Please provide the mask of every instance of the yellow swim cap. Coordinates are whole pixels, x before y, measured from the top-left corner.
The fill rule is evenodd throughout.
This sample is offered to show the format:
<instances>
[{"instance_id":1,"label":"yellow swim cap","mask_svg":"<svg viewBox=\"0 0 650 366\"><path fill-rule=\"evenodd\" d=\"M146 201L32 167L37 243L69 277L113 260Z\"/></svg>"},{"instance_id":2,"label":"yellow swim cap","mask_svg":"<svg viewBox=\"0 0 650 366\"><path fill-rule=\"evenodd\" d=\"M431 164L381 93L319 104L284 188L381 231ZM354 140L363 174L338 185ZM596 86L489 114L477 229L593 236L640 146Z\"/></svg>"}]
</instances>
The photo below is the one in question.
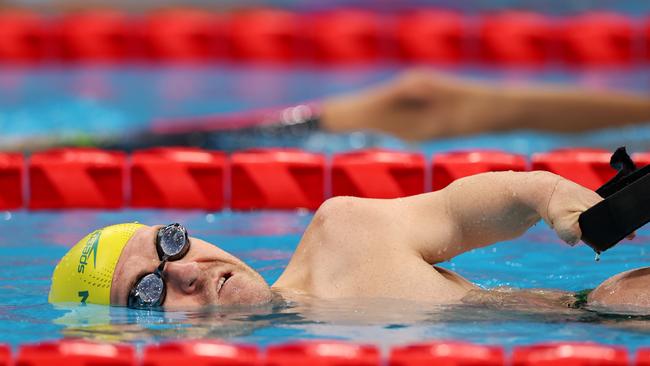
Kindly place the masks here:
<instances>
[{"instance_id":1,"label":"yellow swim cap","mask_svg":"<svg viewBox=\"0 0 650 366\"><path fill-rule=\"evenodd\" d=\"M52 283L49 294L48 301L52 303L73 302L101 304L110 304L110 293L113 276L118 260L126 244L136 231L145 225L133 223L126 223L109 226L92 232L75 244L61 260L54 270L52 277Z\"/></svg>"}]
</instances>

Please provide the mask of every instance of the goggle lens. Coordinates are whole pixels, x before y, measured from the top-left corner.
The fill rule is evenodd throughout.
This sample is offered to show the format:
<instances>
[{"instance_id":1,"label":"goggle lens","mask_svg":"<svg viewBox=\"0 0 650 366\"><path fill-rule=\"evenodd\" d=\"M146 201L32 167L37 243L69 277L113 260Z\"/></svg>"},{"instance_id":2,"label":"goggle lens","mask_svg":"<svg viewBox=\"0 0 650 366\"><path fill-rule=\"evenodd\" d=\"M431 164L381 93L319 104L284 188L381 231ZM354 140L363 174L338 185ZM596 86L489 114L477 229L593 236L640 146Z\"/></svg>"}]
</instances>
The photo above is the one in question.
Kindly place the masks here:
<instances>
[{"instance_id":1,"label":"goggle lens","mask_svg":"<svg viewBox=\"0 0 650 366\"><path fill-rule=\"evenodd\" d=\"M139 281L135 288L135 296L137 299L136 304L137 302L138 307L152 307L160 305L165 289L164 283L161 277L157 273L153 273L145 276Z\"/></svg>"},{"instance_id":2,"label":"goggle lens","mask_svg":"<svg viewBox=\"0 0 650 366\"><path fill-rule=\"evenodd\" d=\"M189 243L187 231L184 227L177 223L175 223L163 227L158 231L157 238L157 247L159 259L164 260L165 258L169 260L174 260L182 258L189 248Z\"/></svg>"},{"instance_id":3,"label":"goggle lens","mask_svg":"<svg viewBox=\"0 0 650 366\"><path fill-rule=\"evenodd\" d=\"M128 298L128 302L127 306L131 308L151 308L160 306L163 302L166 294L166 286L164 281L162 272L167 261L172 261L180 259L186 254L190 246L187 230L177 222L160 228L157 235L156 247L161 263L155 272L147 274L139 280L131 290Z\"/></svg>"}]
</instances>

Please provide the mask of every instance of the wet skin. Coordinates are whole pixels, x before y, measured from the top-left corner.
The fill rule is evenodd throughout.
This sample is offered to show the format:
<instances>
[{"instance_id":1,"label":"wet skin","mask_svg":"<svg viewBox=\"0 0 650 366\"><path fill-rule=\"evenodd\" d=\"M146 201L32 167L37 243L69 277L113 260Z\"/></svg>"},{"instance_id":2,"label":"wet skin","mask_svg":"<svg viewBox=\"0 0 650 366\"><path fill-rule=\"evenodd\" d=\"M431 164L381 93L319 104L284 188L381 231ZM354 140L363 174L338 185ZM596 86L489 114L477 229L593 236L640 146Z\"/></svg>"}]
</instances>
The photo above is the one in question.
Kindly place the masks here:
<instances>
[{"instance_id":1,"label":"wet skin","mask_svg":"<svg viewBox=\"0 0 650 366\"><path fill-rule=\"evenodd\" d=\"M271 291L261 276L239 259L213 245L190 236L190 249L184 257L178 260L167 262L163 271L166 287L166 296L163 307L191 308L207 305L232 305L265 303L271 300ZM162 226L148 226L138 230L128 242L119 258L113 280L110 297L112 305L126 306L129 293L134 284L143 276L154 271L160 263L155 246L156 231Z\"/></svg>"},{"instance_id":2,"label":"wet skin","mask_svg":"<svg viewBox=\"0 0 650 366\"><path fill-rule=\"evenodd\" d=\"M271 290L260 275L237 258L213 245L202 240L190 237L191 246L186 256L179 260L167 263L164 272L167 290L164 308L195 308L207 305L253 305L266 303L271 300ZM462 303L488 305L498 303L501 308L507 304L516 304L515 309L534 311L562 311L570 307L575 299L570 293L551 290L527 291L508 290L482 291L455 273L436 267L428 268L429 273L419 273L433 280L442 275L448 286L461 287ZM589 295L589 307L623 313L647 313L644 309L650 309L650 294L647 290L650 279L650 268L641 268L616 275L606 280ZM145 274L153 271L160 264L154 242L159 226L140 228L127 244L118 262L111 291L111 305L126 305L128 294L134 283ZM308 292L292 289L278 280L276 291L301 302L312 298L303 296ZM308 233L320 230L318 222L308 229ZM338 297L331 287L329 295L321 297ZM427 287L428 280L423 280L421 286ZM305 243L310 242L310 235L306 235ZM293 269L283 277L291 277ZM327 255L322 255L321 260L327 261ZM419 294L419 300L427 298ZM413 294L420 293L412 288ZM220 280L228 278L220 285ZM300 270L297 275L305 274ZM399 294L402 299L406 294ZM389 282L383 285L389 287Z\"/></svg>"},{"instance_id":3,"label":"wet skin","mask_svg":"<svg viewBox=\"0 0 650 366\"><path fill-rule=\"evenodd\" d=\"M646 315L650 314L650 267L645 267L623 272L609 278L602 283L593 291L589 294L588 301L591 308L601 311L624 314L642 314Z\"/></svg>"}]
</instances>

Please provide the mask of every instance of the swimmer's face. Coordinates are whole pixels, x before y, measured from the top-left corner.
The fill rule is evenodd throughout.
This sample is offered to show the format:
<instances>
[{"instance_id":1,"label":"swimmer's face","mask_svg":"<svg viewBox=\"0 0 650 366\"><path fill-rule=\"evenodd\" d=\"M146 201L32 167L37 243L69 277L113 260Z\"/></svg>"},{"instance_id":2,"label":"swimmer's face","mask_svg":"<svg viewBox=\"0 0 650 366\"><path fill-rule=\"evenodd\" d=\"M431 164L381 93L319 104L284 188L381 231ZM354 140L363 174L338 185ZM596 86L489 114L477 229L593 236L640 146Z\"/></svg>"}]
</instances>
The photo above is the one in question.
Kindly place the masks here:
<instances>
[{"instance_id":1,"label":"swimmer's face","mask_svg":"<svg viewBox=\"0 0 650 366\"><path fill-rule=\"evenodd\" d=\"M198 307L208 305L250 305L266 303L272 299L269 287L260 275L237 258L213 245L190 236L190 248L184 257L178 260L167 262L163 272L166 285L166 295L163 305L164 309ZM135 283L143 276L154 271L161 264L156 251L155 241L158 229L162 226L147 227L137 230L127 243L117 263L110 295L111 304L126 306L129 294Z\"/></svg>"}]
</instances>

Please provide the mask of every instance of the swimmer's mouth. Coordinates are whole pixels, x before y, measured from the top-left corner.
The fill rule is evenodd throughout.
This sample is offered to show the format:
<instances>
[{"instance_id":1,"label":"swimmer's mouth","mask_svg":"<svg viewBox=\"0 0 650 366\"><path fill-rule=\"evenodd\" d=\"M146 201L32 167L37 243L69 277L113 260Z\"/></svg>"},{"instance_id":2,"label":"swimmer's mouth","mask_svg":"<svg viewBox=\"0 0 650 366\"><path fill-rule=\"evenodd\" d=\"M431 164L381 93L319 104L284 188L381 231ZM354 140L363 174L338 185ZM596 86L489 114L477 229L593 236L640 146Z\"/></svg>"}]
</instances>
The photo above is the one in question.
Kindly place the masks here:
<instances>
[{"instance_id":1,"label":"swimmer's mouth","mask_svg":"<svg viewBox=\"0 0 650 366\"><path fill-rule=\"evenodd\" d=\"M219 280L217 284L217 294L220 295L220 292L222 289L227 280L232 277L232 273L229 272L224 274L219 278Z\"/></svg>"}]
</instances>

